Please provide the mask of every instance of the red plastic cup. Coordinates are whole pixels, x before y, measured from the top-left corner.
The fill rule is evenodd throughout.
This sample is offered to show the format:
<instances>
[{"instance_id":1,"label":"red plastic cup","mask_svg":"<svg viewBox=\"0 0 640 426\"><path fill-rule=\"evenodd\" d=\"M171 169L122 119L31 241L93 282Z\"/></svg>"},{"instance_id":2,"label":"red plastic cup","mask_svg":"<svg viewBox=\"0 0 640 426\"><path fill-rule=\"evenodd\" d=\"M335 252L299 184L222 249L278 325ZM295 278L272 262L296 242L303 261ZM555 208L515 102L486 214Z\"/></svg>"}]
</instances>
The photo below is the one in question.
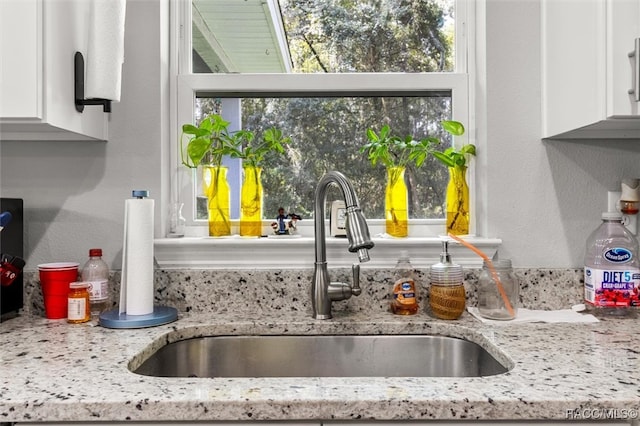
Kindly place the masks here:
<instances>
[{"instance_id":1,"label":"red plastic cup","mask_svg":"<svg viewBox=\"0 0 640 426\"><path fill-rule=\"evenodd\" d=\"M67 313L69 285L72 282L77 281L78 275L78 263L70 262L59 262L38 265L39 272L44 302L46 319L60 319L67 318Z\"/></svg>"}]
</instances>

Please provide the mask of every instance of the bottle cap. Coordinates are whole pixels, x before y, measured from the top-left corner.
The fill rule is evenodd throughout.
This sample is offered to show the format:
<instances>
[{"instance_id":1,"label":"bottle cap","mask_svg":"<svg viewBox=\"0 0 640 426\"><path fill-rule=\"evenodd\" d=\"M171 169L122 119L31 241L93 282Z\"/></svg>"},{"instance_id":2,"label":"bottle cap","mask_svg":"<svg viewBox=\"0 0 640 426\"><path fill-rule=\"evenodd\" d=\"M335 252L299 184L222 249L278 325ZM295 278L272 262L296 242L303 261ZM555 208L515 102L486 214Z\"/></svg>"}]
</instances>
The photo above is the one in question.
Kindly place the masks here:
<instances>
[{"instance_id":1,"label":"bottle cap","mask_svg":"<svg viewBox=\"0 0 640 426\"><path fill-rule=\"evenodd\" d=\"M89 256L92 257L101 257L102 255L102 249L96 248L94 248L89 250Z\"/></svg>"},{"instance_id":2,"label":"bottle cap","mask_svg":"<svg viewBox=\"0 0 640 426\"><path fill-rule=\"evenodd\" d=\"M75 289L88 288L90 284L87 282L73 282L69 284L69 288Z\"/></svg>"},{"instance_id":3,"label":"bottle cap","mask_svg":"<svg viewBox=\"0 0 640 426\"><path fill-rule=\"evenodd\" d=\"M604 220L622 220L622 213L618 212L603 212L601 217L603 221Z\"/></svg>"},{"instance_id":4,"label":"bottle cap","mask_svg":"<svg viewBox=\"0 0 640 426\"><path fill-rule=\"evenodd\" d=\"M400 251L399 260L409 260L409 254L408 250L402 250Z\"/></svg>"},{"instance_id":5,"label":"bottle cap","mask_svg":"<svg viewBox=\"0 0 640 426\"><path fill-rule=\"evenodd\" d=\"M440 256L440 262L431 266L430 271L430 278L431 284L446 286L461 285L463 282L463 271L461 266L452 262L450 255L448 252L448 240L443 240L443 250Z\"/></svg>"}]
</instances>

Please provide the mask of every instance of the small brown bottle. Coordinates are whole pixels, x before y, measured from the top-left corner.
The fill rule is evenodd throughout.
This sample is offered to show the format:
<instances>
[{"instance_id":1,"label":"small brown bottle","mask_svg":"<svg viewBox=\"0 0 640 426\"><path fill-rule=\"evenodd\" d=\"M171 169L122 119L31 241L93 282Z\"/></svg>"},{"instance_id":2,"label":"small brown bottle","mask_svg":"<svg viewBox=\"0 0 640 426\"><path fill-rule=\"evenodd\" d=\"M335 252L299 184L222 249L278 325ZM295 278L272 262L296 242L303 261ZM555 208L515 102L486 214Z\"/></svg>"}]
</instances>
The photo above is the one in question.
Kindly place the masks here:
<instances>
[{"instance_id":1,"label":"small brown bottle","mask_svg":"<svg viewBox=\"0 0 640 426\"><path fill-rule=\"evenodd\" d=\"M413 268L410 262L408 251L402 250L394 271L394 282L392 292L391 310L394 314L403 315L412 315L418 313L419 307L416 289L416 285Z\"/></svg>"},{"instance_id":2,"label":"small brown bottle","mask_svg":"<svg viewBox=\"0 0 640 426\"><path fill-rule=\"evenodd\" d=\"M69 284L68 303L68 309L67 321L70 323L81 323L89 321L91 317L90 314L89 287L89 283L83 282L73 282Z\"/></svg>"}]
</instances>

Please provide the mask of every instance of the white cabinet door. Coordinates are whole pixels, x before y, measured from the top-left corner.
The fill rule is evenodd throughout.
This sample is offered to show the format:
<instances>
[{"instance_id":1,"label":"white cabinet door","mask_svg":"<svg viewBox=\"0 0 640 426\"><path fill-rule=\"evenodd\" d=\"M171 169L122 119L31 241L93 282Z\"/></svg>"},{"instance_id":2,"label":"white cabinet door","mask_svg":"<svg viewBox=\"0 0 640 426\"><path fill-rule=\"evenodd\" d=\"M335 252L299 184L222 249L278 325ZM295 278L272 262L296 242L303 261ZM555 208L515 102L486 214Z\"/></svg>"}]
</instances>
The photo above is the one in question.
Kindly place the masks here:
<instances>
[{"instance_id":1,"label":"white cabinet door","mask_svg":"<svg viewBox=\"0 0 640 426\"><path fill-rule=\"evenodd\" d=\"M39 8L36 0L12 0L0 2L0 117L8 117L17 118L22 117L37 118L41 116L41 111L38 107L41 96L41 88L40 84L42 76L41 47L41 17ZM15 16L30 17L32 19L15 19Z\"/></svg>"},{"instance_id":2,"label":"white cabinet door","mask_svg":"<svg viewBox=\"0 0 640 426\"><path fill-rule=\"evenodd\" d=\"M107 140L108 115L98 106L86 107L83 113L76 112L74 98L74 55L77 50L86 54L89 26L89 2L81 0L0 0L0 140Z\"/></svg>"},{"instance_id":3,"label":"white cabinet door","mask_svg":"<svg viewBox=\"0 0 640 426\"><path fill-rule=\"evenodd\" d=\"M635 98L640 98L640 94L629 93L629 89L633 89L638 79L639 70L635 70L635 59L629 57L629 53L635 50L635 40L640 38L640 0L609 0L607 11L607 62L608 68L607 72L608 92L612 94L608 99L607 111L609 116L619 116L638 115L638 102Z\"/></svg>"},{"instance_id":4,"label":"white cabinet door","mask_svg":"<svg viewBox=\"0 0 640 426\"><path fill-rule=\"evenodd\" d=\"M640 120L638 116L638 104L628 92L632 85L632 59L627 55L634 49L634 40L640 36L640 0L541 0L542 68L542 138L558 137L563 138L640 138Z\"/></svg>"}]
</instances>

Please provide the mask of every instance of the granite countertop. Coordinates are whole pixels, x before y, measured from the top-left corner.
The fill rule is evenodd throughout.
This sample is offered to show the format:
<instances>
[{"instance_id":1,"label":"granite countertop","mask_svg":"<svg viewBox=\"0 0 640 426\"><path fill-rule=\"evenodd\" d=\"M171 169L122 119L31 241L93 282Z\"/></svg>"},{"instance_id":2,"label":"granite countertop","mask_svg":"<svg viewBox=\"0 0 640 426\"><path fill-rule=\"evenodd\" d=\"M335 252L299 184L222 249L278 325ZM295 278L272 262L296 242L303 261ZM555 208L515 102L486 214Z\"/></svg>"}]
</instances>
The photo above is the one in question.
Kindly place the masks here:
<instances>
[{"instance_id":1,"label":"granite countertop","mask_svg":"<svg viewBox=\"0 0 640 426\"><path fill-rule=\"evenodd\" d=\"M274 311L269 316L259 311L254 313L181 313L178 321L164 326L131 330L113 330L87 324L71 325L62 320L48 320L36 315L26 314L0 324L0 421L81 421L218 420L222 421L291 420L321 420L542 419L568 419L570 410L612 410L618 419L640 409L640 319L607 319L595 324L525 324L485 325L466 313L457 321L437 321L423 312L411 317L399 317L386 312L339 312L332 320L314 320L302 311ZM132 373L128 368L137 366L157 348L168 342L201 335L284 334L381 334L437 334L467 338L490 350L497 359L512 369L505 374L475 378L233 378L163 378L142 376Z\"/></svg>"}]
</instances>

